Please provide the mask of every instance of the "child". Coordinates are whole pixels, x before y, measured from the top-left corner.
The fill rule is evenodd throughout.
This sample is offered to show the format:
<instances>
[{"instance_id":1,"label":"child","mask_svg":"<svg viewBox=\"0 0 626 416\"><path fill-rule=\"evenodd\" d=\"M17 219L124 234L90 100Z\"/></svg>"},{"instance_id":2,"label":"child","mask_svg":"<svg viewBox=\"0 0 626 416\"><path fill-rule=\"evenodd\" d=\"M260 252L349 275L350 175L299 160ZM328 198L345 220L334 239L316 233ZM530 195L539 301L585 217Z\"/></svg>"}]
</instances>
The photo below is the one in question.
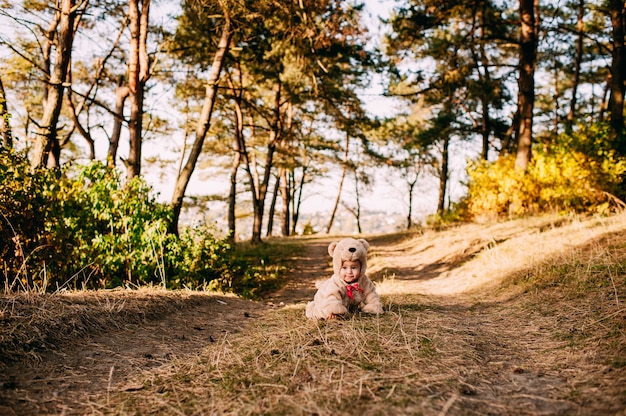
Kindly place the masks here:
<instances>
[{"instance_id":1,"label":"child","mask_svg":"<svg viewBox=\"0 0 626 416\"><path fill-rule=\"evenodd\" d=\"M310 319L332 319L344 314L351 310L357 310L360 306L362 312L377 314L382 314L382 306L378 295L372 282L365 274L367 266L367 251L370 243L363 239L356 240L352 238L347 238L337 242L332 242L328 248L328 252L333 258L334 275L320 284L313 300L306 305L306 316Z\"/></svg>"}]
</instances>

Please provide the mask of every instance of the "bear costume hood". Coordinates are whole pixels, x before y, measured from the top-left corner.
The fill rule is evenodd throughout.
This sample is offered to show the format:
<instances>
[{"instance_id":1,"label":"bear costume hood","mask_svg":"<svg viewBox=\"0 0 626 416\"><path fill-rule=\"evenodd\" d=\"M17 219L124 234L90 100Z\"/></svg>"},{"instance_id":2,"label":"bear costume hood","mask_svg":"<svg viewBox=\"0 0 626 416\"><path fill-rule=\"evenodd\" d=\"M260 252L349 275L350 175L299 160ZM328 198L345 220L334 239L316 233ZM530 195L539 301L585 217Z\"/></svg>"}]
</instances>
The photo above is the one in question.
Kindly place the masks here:
<instances>
[{"instance_id":1,"label":"bear costume hood","mask_svg":"<svg viewBox=\"0 0 626 416\"><path fill-rule=\"evenodd\" d=\"M333 259L333 270L335 275L339 276L339 272L344 261L359 261L361 266L361 276L365 275L367 267L367 252L369 248L369 243L364 239L345 238L338 242L331 242L328 248L328 253Z\"/></svg>"}]
</instances>

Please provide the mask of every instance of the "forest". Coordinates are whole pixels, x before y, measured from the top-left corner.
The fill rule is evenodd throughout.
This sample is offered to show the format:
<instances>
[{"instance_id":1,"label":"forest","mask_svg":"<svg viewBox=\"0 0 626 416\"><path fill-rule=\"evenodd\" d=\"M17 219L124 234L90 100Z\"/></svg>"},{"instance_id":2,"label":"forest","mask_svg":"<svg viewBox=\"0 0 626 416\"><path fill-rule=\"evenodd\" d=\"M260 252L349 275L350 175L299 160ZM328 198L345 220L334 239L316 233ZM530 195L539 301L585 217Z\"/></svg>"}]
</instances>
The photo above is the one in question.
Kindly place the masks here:
<instances>
[{"instance_id":1,"label":"forest","mask_svg":"<svg viewBox=\"0 0 626 416\"><path fill-rule=\"evenodd\" d=\"M362 233L360 191L372 185L380 168L400 177L408 208L405 229L421 226L412 213L420 182L434 179L438 186L436 211L429 218L430 223L485 221L549 212L608 214L623 208L626 194L626 142L624 122L626 3L616 0L585 1L397 0L383 19L374 14L383 2L324 0L185 0L180 3L141 1L61 0L54 2L8 0L0 11L0 160L0 283L4 291L92 288L157 284L172 288L213 286L241 291L268 271L252 267L237 252L235 246L251 242L263 259L263 240L274 235L289 236L312 230L299 222L303 199L311 188L333 173L338 178L334 208L326 214L329 234L339 208L349 211ZM223 239L210 224L184 222L216 199L224 204L228 227ZM465 167L466 194L457 200L450 199L451 163L458 163L460 148L474 155ZM379 98L392 99L399 111L380 117L367 110L368 91L379 79L383 88ZM167 203L159 202L144 177L159 170L174 181ZM190 183L204 171L203 196L189 195ZM246 218L250 218L249 242L236 239ZM218 192L214 183L219 179L229 186Z\"/></svg>"}]
</instances>

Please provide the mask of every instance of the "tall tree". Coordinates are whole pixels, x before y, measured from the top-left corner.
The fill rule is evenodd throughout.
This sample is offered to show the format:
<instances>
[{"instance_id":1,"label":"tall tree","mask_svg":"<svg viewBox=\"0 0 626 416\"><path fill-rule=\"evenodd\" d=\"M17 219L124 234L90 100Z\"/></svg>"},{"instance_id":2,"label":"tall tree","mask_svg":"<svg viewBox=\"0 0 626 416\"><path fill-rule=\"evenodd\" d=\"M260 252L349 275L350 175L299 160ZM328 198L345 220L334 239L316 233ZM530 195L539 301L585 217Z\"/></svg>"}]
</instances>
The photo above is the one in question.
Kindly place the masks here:
<instances>
[{"instance_id":1,"label":"tall tree","mask_svg":"<svg viewBox=\"0 0 626 416\"><path fill-rule=\"evenodd\" d=\"M337 192L337 196L333 205L333 207L326 230L326 234L329 234L333 225L334 221L341 199L344 182L348 171L350 167L350 137L349 133L346 133L345 148L345 153L344 153L342 166L341 175Z\"/></svg>"},{"instance_id":2,"label":"tall tree","mask_svg":"<svg viewBox=\"0 0 626 416\"><path fill-rule=\"evenodd\" d=\"M260 241L262 225L267 218L265 206L270 178L281 175L280 169L294 169L298 166L293 156L307 134L304 130L305 120L316 118L319 129L343 119L343 112L349 105L358 106L352 92L349 99L343 94L357 87L365 71L363 66L371 57L364 49L363 29L358 24L360 8L336 0L305 4L290 3L279 6L275 3L256 3L249 16L269 16L236 33L236 42L246 44L245 48L232 53L232 59L240 65L247 81L238 87L245 90L244 109L249 120L243 135L246 145L239 148L247 150L242 159L242 165L248 177L247 184L253 209L252 241ZM285 171L280 184L283 188L281 195L282 214L281 229L286 235L291 227L289 207L294 190L288 188L291 182L284 179L293 175ZM328 16L325 20L318 16Z\"/></svg>"},{"instance_id":3,"label":"tall tree","mask_svg":"<svg viewBox=\"0 0 626 416\"><path fill-rule=\"evenodd\" d=\"M276 208L276 203L278 198L279 192L282 186L281 183L282 177L281 173L275 177L273 192L272 192L270 204L267 221L267 226L266 237L273 237L274 220ZM282 169L278 171L280 172L284 169Z\"/></svg>"},{"instance_id":4,"label":"tall tree","mask_svg":"<svg viewBox=\"0 0 626 416\"><path fill-rule=\"evenodd\" d=\"M217 92L220 78L226 55L230 47L232 36L231 20L229 8L224 2L220 2L222 23L221 33L206 82L204 103L197 124L195 132L195 138L187 160L178 176L173 193L171 201L171 205L174 213L172 222L169 228L169 233L178 234L178 224L184 196L192 174L195 168L205 140L210 127L213 110L217 97Z\"/></svg>"},{"instance_id":5,"label":"tall tree","mask_svg":"<svg viewBox=\"0 0 626 416\"><path fill-rule=\"evenodd\" d=\"M109 88L119 82L128 91L127 74L121 75L117 69L127 64L127 52L121 48L120 41L127 27L126 11L127 1L94 1L76 2L71 10L77 16L72 27L72 46L76 51L65 48L69 59L64 80L61 84L65 97L61 97L61 105L54 130L55 139L51 141L49 150L42 153L37 143L41 135L44 112L55 114L49 110L56 99L48 99L49 93L56 97L55 86L49 82L57 67L63 63L59 56L61 9L48 7L48 3L29 3L28 8L18 1L10 3L9 8L0 10L0 18L4 18L7 32L0 30L0 44L10 49L13 53L9 82L12 88L13 108L18 110L14 115L20 127L24 128L26 138L35 135L30 153L31 159L46 158L48 166L57 166L63 149L71 150L64 157L81 157L82 146L74 146L73 140L76 131L84 138L87 145L87 158L95 158L95 140L104 132L111 140L112 164L115 159L120 135L125 124L123 104L116 110L110 100ZM119 26L117 37L109 45L110 36L108 24ZM114 123L106 123L106 117L114 116ZM114 125L112 134L105 126ZM80 41L79 47L73 46ZM12 23L8 29L6 23ZM50 141L42 140L39 144Z\"/></svg>"},{"instance_id":6,"label":"tall tree","mask_svg":"<svg viewBox=\"0 0 626 416\"><path fill-rule=\"evenodd\" d=\"M516 168L526 170L531 158L531 154L533 118L533 112L535 96L535 89L534 78L537 48L537 41L538 25L535 16L535 8L539 0L520 0L519 5L520 31L519 56L518 99L519 129L517 133L517 139Z\"/></svg>"},{"instance_id":7,"label":"tall tree","mask_svg":"<svg viewBox=\"0 0 626 416\"><path fill-rule=\"evenodd\" d=\"M626 50L625 46L626 34L626 3L622 0L608 0L608 11L611 19L612 31L612 60L611 69L610 100L609 104L611 117L610 125L612 134L616 144L616 148L622 155L626 155L626 135L624 131L624 95L626 88Z\"/></svg>"},{"instance_id":8,"label":"tall tree","mask_svg":"<svg viewBox=\"0 0 626 416\"><path fill-rule=\"evenodd\" d=\"M127 27L126 23L121 25L116 39L105 56L100 59L95 59L96 65L93 72L85 70L80 71L87 85L87 89L83 92L78 91L78 82L76 74L76 64L71 74L71 86L67 91L67 102L70 108L70 114L75 128L85 140L87 143L90 161L96 159L95 148L95 138L92 132L92 127L89 122L91 118L91 107L100 107L105 108L108 113L112 111L97 100L96 94L99 88L105 84L106 80L107 67L115 52L118 50L121 38ZM109 140L109 156L107 164L112 167L116 157L123 117L123 101L121 106L117 105L114 114L114 123L113 132ZM86 122L81 122L81 116L85 114L84 118ZM128 92L128 86L124 87Z\"/></svg>"},{"instance_id":9,"label":"tall tree","mask_svg":"<svg viewBox=\"0 0 626 416\"><path fill-rule=\"evenodd\" d=\"M406 185L406 191L403 191L407 208L406 226L409 230L414 224L413 216L414 212L415 193L418 182L427 171L428 167L436 166L436 158L432 149L430 138L423 138L421 132L425 131L428 124L428 114L421 114L425 111L416 106L415 111L410 114L402 114L385 120L369 133L373 144L380 148L390 149L391 151L384 154L376 152L375 156L385 165L398 170ZM369 147L367 151L374 151Z\"/></svg>"},{"instance_id":10,"label":"tall tree","mask_svg":"<svg viewBox=\"0 0 626 416\"><path fill-rule=\"evenodd\" d=\"M10 115L8 111L5 92L4 87L2 82L2 78L0 75L0 119L1 117L0 126L0 146L6 148L12 148L13 146L12 132L10 122Z\"/></svg>"},{"instance_id":11,"label":"tall tree","mask_svg":"<svg viewBox=\"0 0 626 416\"><path fill-rule=\"evenodd\" d=\"M343 204L346 209L354 216L357 228L357 233L361 234L363 231L361 223L361 216L362 212L361 207L361 197L362 187L368 183L362 183L370 178L366 175L365 175L362 167L357 161L354 171L354 184L353 182L354 190L353 194L354 200L354 205L344 202Z\"/></svg>"},{"instance_id":12,"label":"tall tree","mask_svg":"<svg viewBox=\"0 0 626 416\"><path fill-rule=\"evenodd\" d=\"M407 100L409 105L430 107L432 122L424 124L424 131L415 133L431 141L432 148L438 148L441 153L435 167L440 181L438 212L444 211L449 175L449 152L450 140L470 140L479 135L482 145L481 158L489 158L489 147L495 145L495 138L505 138L505 123L500 112L508 98L507 85L509 59L510 25L503 17L504 12L494 1L478 0L470 2L441 2L434 0L413 0L395 10L390 20L393 31L387 37L387 55L394 61L409 69L394 69L389 80L389 94Z\"/></svg>"},{"instance_id":13,"label":"tall tree","mask_svg":"<svg viewBox=\"0 0 626 416\"><path fill-rule=\"evenodd\" d=\"M88 2L82 2L78 4L73 0L61 0L59 7L55 9L54 16L46 32L42 67L48 77L42 117L38 124L34 147L31 153L31 164L33 168L43 167L47 165L58 166L60 149L58 142L58 133L57 126L61 111L64 94L67 83L75 31L86 6ZM48 158L52 152L52 158Z\"/></svg>"},{"instance_id":14,"label":"tall tree","mask_svg":"<svg viewBox=\"0 0 626 416\"><path fill-rule=\"evenodd\" d=\"M130 89L127 84L124 83L122 77L120 77L115 92L115 105L113 113L113 125L112 132L109 138L109 146L107 154L107 164L111 167L115 166L117 158L122 129L125 121L124 114L124 110L126 101L130 95Z\"/></svg>"},{"instance_id":15,"label":"tall tree","mask_svg":"<svg viewBox=\"0 0 626 416\"><path fill-rule=\"evenodd\" d=\"M279 145L283 139L282 120L281 97L282 84L279 78L273 80L272 95L273 106L270 119L268 121L269 135L265 157L265 166L263 170L263 174L260 181L257 182L256 193L252 194L254 212L252 232L252 242L260 242L262 230L264 214L265 202L274 163L274 155Z\"/></svg>"},{"instance_id":16,"label":"tall tree","mask_svg":"<svg viewBox=\"0 0 626 416\"><path fill-rule=\"evenodd\" d=\"M289 180L288 169L293 169L293 163L289 163L291 159L289 153L295 139L294 128L294 107L292 102L287 103L285 127L285 140L283 140L281 148L282 158L282 163L277 164L279 170L278 179L280 186L280 193L282 205L281 225L280 227L282 236L286 237L290 235L292 218L290 212L292 205L291 199L293 195L291 188L291 183Z\"/></svg>"},{"instance_id":17,"label":"tall tree","mask_svg":"<svg viewBox=\"0 0 626 416\"><path fill-rule=\"evenodd\" d=\"M125 97L129 95L129 88L124 82L125 77L111 72L112 68L122 67L124 59L120 55L122 37L128 27L128 23L125 12L119 7L115 8L110 4L106 4L106 12L98 11L116 22L122 20L117 35L104 56L95 55L91 58L93 62L92 68L86 65L90 62L78 62L73 65L71 75L71 84L67 92L67 102L71 119L74 127L86 141L90 160L94 160L96 156L95 145L97 134L94 130L102 130L102 119L113 116L113 127L110 133L105 130L109 137L109 144L107 165L114 167L124 119L124 98L120 100L118 90L115 94L117 98L113 110L98 94L101 89L111 86L118 89L123 88ZM90 11L93 15L97 14L93 6Z\"/></svg>"},{"instance_id":18,"label":"tall tree","mask_svg":"<svg viewBox=\"0 0 626 416\"><path fill-rule=\"evenodd\" d=\"M242 158L247 157L247 152L245 148L244 133L244 114L242 109L243 95L244 89L236 87L236 81L241 86L241 72L236 61L232 72L228 73L226 78L232 99L234 115L233 118L234 148L234 155L231 167L230 180L230 190L228 200L228 234L231 241L235 242L236 232L236 208L237 186L238 182L237 178L238 172L242 162Z\"/></svg>"},{"instance_id":19,"label":"tall tree","mask_svg":"<svg viewBox=\"0 0 626 416\"><path fill-rule=\"evenodd\" d=\"M450 96L445 100L442 107L436 116L428 122L426 128L418 132L417 139L417 143L423 143L428 147L434 147L438 149L439 157L433 161L433 167L435 172L435 176L439 179L439 189L437 203L437 213L442 216L446 210L446 201L448 198L447 192L450 173L450 144L456 129L454 123L457 118L453 104L451 100L453 92L449 92Z\"/></svg>"},{"instance_id":20,"label":"tall tree","mask_svg":"<svg viewBox=\"0 0 626 416\"><path fill-rule=\"evenodd\" d=\"M582 60L583 61L585 29L584 21L585 9L585 0L578 0L577 10L578 8L576 23L576 43L574 63L574 74L572 82L572 91L570 101L569 109L566 120L566 131L571 132L573 128L573 125L577 109L578 91L580 81Z\"/></svg>"},{"instance_id":21,"label":"tall tree","mask_svg":"<svg viewBox=\"0 0 626 416\"><path fill-rule=\"evenodd\" d=\"M130 35L128 71L128 83L130 107L129 125L129 152L128 157L124 162L126 166L128 179L139 176L141 171L141 160L143 121L144 111L143 107L146 83L150 73L147 44L149 25L150 0L128 0L128 12Z\"/></svg>"},{"instance_id":22,"label":"tall tree","mask_svg":"<svg viewBox=\"0 0 626 416\"><path fill-rule=\"evenodd\" d=\"M284 149L293 143L294 128L290 127L292 123L301 125L295 117L303 113L305 107L323 108L326 117L340 129L345 125L345 113L348 108L360 109L360 104L353 98L356 94L350 92L362 84L365 68L371 60L371 54L364 49L366 31L360 23L359 18L363 6L331 0L316 3L292 5L290 10L280 11L271 25L266 28L277 37L260 49L270 51L270 56L277 56L272 65L264 65L263 74L270 77L281 73L283 106L278 112L276 106L271 110L273 115L279 115L279 118L268 118L269 141L270 146L278 137L277 149ZM263 178L267 177L273 153L272 148L268 145L265 158L265 170ZM263 217L258 215L263 213L261 205L255 212L255 227L253 227L253 241L257 233L256 228ZM283 230L289 229L284 218L283 220ZM257 201L263 205L262 191ZM274 132L273 126L279 127L280 131ZM283 207L284 216L289 214ZM292 193L285 189L285 195ZM301 109L295 112L294 107ZM291 22L286 27L285 22ZM285 199L283 203L290 203Z\"/></svg>"},{"instance_id":23,"label":"tall tree","mask_svg":"<svg viewBox=\"0 0 626 416\"><path fill-rule=\"evenodd\" d=\"M291 197L290 184L288 180L287 171L286 167L282 167L279 172L280 190L282 205L281 225L280 227L282 236L289 236L291 228L290 225L291 217L290 213L291 203Z\"/></svg>"}]
</instances>

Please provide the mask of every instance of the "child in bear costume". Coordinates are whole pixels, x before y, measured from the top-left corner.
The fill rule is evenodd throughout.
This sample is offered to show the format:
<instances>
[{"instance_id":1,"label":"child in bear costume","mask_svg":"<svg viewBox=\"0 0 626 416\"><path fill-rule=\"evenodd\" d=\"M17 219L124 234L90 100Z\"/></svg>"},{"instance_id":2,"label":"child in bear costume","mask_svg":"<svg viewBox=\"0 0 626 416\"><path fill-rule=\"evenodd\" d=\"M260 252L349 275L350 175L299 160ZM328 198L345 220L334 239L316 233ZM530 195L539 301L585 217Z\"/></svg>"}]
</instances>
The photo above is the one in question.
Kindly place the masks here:
<instances>
[{"instance_id":1,"label":"child in bear costume","mask_svg":"<svg viewBox=\"0 0 626 416\"><path fill-rule=\"evenodd\" d=\"M320 284L313 300L306 305L306 316L310 319L331 319L344 314L351 310L355 310L361 306L361 311L368 313L382 314L382 305L373 283L365 274L367 266L367 251L370 243L363 239L346 238L338 242L332 242L327 249L333 260L334 275Z\"/></svg>"}]
</instances>

